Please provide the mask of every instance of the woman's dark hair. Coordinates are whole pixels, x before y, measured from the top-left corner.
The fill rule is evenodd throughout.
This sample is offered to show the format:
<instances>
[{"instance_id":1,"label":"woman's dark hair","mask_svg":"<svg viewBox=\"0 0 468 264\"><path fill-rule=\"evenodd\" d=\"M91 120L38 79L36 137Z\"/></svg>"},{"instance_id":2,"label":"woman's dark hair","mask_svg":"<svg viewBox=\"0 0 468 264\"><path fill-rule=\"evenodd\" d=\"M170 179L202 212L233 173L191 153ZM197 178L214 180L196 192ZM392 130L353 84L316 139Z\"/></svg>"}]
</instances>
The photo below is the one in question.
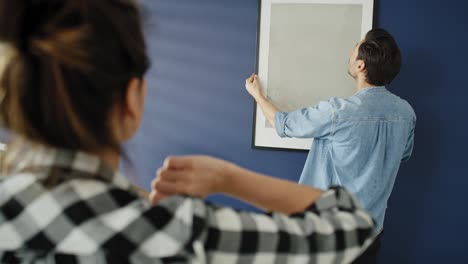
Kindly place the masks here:
<instances>
[{"instance_id":1,"label":"woman's dark hair","mask_svg":"<svg viewBox=\"0 0 468 264\"><path fill-rule=\"evenodd\" d=\"M142 29L140 13L136 3L130 0L0 0L0 40L12 47L13 54L7 63L0 80L0 90L3 95L0 105L0 118L4 127L34 142L40 142L59 148L91 150L107 147L120 148L110 127L109 114L117 102L122 102L129 82L133 77L142 78L150 65L146 50Z\"/></svg>"},{"instance_id":2,"label":"woman's dark hair","mask_svg":"<svg viewBox=\"0 0 468 264\"><path fill-rule=\"evenodd\" d=\"M401 55L399 47L392 36L386 31L382 29L373 29L367 33L364 40L359 47L357 59L363 60L365 63L367 74L367 83L374 85L381 86L389 84L396 77L400 70L401 66Z\"/></svg>"}]
</instances>

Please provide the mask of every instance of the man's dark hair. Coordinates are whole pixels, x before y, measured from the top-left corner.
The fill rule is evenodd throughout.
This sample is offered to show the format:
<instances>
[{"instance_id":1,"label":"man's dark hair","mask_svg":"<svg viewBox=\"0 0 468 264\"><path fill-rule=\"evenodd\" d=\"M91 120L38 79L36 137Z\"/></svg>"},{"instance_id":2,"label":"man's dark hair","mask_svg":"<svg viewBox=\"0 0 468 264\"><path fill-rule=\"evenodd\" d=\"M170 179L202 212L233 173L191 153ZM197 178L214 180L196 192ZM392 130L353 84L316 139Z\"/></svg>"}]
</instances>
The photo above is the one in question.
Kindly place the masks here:
<instances>
[{"instance_id":1,"label":"man's dark hair","mask_svg":"<svg viewBox=\"0 0 468 264\"><path fill-rule=\"evenodd\" d=\"M380 86L389 84L396 76L399 72L401 67L401 55L399 47L392 36L386 31L382 29L373 29L367 33L364 40L359 47L357 59L365 62L366 69L367 73L366 80L369 84Z\"/></svg>"}]
</instances>

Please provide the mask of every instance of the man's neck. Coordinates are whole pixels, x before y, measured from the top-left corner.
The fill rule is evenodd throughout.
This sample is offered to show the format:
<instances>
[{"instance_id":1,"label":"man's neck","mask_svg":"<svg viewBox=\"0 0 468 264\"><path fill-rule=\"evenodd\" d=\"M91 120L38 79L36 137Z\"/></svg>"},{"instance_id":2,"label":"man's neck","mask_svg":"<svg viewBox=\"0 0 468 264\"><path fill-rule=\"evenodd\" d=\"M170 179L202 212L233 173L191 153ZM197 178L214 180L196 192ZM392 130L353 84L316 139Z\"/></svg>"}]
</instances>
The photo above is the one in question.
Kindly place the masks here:
<instances>
[{"instance_id":1,"label":"man's neck","mask_svg":"<svg viewBox=\"0 0 468 264\"><path fill-rule=\"evenodd\" d=\"M373 85L365 81L366 80L362 78L358 78L357 81L357 89L358 91L366 89L371 87L375 87L375 85Z\"/></svg>"}]
</instances>

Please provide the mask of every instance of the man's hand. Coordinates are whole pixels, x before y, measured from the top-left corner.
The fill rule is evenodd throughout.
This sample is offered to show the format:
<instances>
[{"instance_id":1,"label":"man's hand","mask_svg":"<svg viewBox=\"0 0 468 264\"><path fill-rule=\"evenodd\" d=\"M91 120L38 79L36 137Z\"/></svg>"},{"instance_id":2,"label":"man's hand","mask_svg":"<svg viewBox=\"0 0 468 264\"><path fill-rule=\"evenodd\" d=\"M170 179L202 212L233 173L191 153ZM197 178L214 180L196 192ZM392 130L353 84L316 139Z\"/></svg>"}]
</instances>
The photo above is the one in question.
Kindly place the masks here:
<instances>
[{"instance_id":1,"label":"man's hand","mask_svg":"<svg viewBox=\"0 0 468 264\"><path fill-rule=\"evenodd\" d=\"M256 74L252 74L249 78L246 79L246 81L245 85L246 89L253 98L257 101L263 96L262 91L260 84L258 80L258 76Z\"/></svg>"},{"instance_id":2,"label":"man's hand","mask_svg":"<svg viewBox=\"0 0 468 264\"><path fill-rule=\"evenodd\" d=\"M256 74L252 74L249 78L246 79L246 83L245 85L246 89L254 98L262 110L266 118L270 124L274 127L275 125L275 114L280 111L262 94L262 89L258 80L258 76Z\"/></svg>"},{"instance_id":3,"label":"man's hand","mask_svg":"<svg viewBox=\"0 0 468 264\"><path fill-rule=\"evenodd\" d=\"M150 201L154 204L168 196L182 194L203 198L211 194L222 192L226 179L227 172L231 164L222 160L206 156L186 156L184 157L170 157L166 159L163 166L157 172L157 178L152 181L152 191L150 195Z\"/></svg>"}]
</instances>

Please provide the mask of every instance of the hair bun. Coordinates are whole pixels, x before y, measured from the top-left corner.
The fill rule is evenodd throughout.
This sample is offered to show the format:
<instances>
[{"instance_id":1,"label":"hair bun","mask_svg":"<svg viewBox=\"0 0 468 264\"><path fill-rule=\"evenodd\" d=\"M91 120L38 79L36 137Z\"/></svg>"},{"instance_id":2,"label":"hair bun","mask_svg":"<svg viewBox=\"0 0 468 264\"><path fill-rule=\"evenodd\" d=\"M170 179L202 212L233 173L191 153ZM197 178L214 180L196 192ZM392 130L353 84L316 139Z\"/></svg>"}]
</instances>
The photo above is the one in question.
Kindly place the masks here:
<instances>
[{"instance_id":1,"label":"hair bun","mask_svg":"<svg viewBox=\"0 0 468 264\"><path fill-rule=\"evenodd\" d=\"M38 34L40 29L58 14L62 8L68 4L74 2L65 0L0 0L0 41L10 44L20 50L25 50L29 49L29 44L36 34Z\"/></svg>"},{"instance_id":2,"label":"hair bun","mask_svg":"<svg viewBox=\"0 0 468 264\"><path fill-rule=\"evenodd\" d=\"M0 0L0 41L5 42L19 48L23 47L23 43L27 43L27 39L29 39L29 37L24 29L26 20L27 5L26 1L22 0Z\"/></svg>"},{"instance_id":3,"label":"hair bun","mask_svg":"<svg viewBox=\"0 0 468 264\"><path fill-rule=\"evenodd\" d=\"M49 58L66 65L72 65L75 67L83 69L88 67L87 58L87 52L81 45L88 35L90 31L88 27L76 18L81 16L82 6L78 1L64 0L0 0L0 40L11 45L20 52L36 55L40 55L45 58Z\"/></svg>"}]
</instances>

